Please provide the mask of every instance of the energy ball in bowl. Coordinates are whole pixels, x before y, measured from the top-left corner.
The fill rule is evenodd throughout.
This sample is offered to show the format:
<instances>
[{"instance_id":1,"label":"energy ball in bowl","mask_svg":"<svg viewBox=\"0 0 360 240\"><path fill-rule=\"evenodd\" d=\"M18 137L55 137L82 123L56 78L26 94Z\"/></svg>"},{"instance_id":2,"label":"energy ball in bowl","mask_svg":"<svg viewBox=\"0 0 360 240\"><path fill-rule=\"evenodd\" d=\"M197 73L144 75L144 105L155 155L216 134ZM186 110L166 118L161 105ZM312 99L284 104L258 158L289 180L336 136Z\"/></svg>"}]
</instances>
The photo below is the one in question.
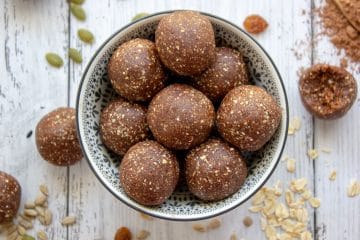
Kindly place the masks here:
<instances>
[{"instance_id":1,"label":"energy ball in bowl","mask_svg":"<svg viewBox=\"0 0 360 240\"><path fill-rule=\"evenodd\" d=\"M180 75L190 76L198 74L208 68L215 58L215 35L210 20L205 16L193 11L177 11L166 16L161 19L155 33L155 41L161 60L166 67Z\"/></svg>"},{"instance_id":2,"label":"energy ball in bowl","mask_svg":"<svg viewBox=\"0 0 360 240\"><path fill-rule=\"evenodd\" d=\"M299 87L301 98L304 105L309 112L315 116L322 119L335 119L344 116L352 106L357 96L357 83L353 76L344 69L338 67L325 64L317 64L306 70L304 74L300 77Z\"/></svg>"},{"instance_id":3,"label":"energy ball in bowl","mask_svg":"<svg viewBox=\"0 0 360 240\"><path fill-rule=\"evenodd\" d=\"M147 118L149 126L156 140L168 148L180 150L187 150L205 141L209 135L214 124L215 114L214 108L211 102L204 94L188 85L182 84L174 84L167 87L161 91L154 97L149 106Z\"/></svg>"},{"instance_id":4,"label":"energy ball in bowl","mask_svg":"<svg viewBox=\"0 0 360 240\"><path fill-rule=\"evenodd\" d=\"M281 120L281 109L272 97L263 89L259 87L251 85L242 85L231 90L224 98L218 110L216 123L219 132L224 139L241 150L250 151L255 151L260 149L272 137L279 125Z\"/></svg>"},{"instance_id":5,"label":"energy ball in bowl","mask_svg":"<svg viewBox=\"0 0 360 240\"><path fill-rule=\"evenodd\" d=\"M221 48L216 48L216 54L214 63L211 64L209 68L199 75L194 77L194 87L202 92L210 99L214 102L220 102L227 93L232 89L237 86L249 83L249 79L247 71L246 65L240 52L234 49L223 47L219 47Z\"/></svg>"},{"instance_id":6,"label":"energy ball in bowl","mask_svg":"<svg viewBox=\"0 0 360 240\"><path fill-rule=\"evenodd\" d=\"M103 109L100 120L100 133L102 140L106 147L107 147L114 152L120 155L124 155L129 148L133 145L137 143L146 139L149 135L149 131L148 126L146 120L146 108L138 104L128 102L120 98L111 101L108 106Z\"/></svg>"},{"instance_id":7,"label":"energy ball in bowl","mask_svg":"<svg viewBox=\"0 0 360 240\"><path fill-rule=\"evenodd\" d=\"M211 139L192 150L190 152L186 158L186 180L189 188L192 193L199 198L206 201L214 201L223 199L238 191L246 179L247 173L246 163L237 150L222 140L218 139Z\"/></svg>"},{"instance_id":8,"label":"energy ball in bowl","mask_svg":"<svg viewBox=\"0 0 360 240\"><path fill-rule=\"evenodd\" d=\"M62 166L68 166L73 164L82 159L83 155L80 146L76 130L75 109L71 108L67 108L59 108L49 113L43 117L37 125L36 130L36 142L37 148L41 156L47 161L55 165Z\"/></svg>"},{"instance_id":9,"label":"energy ball in bowl","mask_svg":"<svg viewBox=\"0 0 360 240\"><path fill-rule=\"evenodd\" d=\"M131 101L148 101L160 90L165 86L166 77L154 43L146 39L141 39L137 38L124 43L120 47L116 49L111 58L108 65L108 76L113 86L117 93Z\"/></svg>"},{"instance_id":10,"label":"energy ball in bowl","mask_svg":"<svg viewBox=\"0 0 360 240\"><path fill-rule=\"evenodd\" d=\"M148 140L148 141L139 142L130 148L122 160L120 166L120 180L125 192L138 203L149 206L158 205L164 202L173 192L177 184L179 176L179 165L174 154L155 141Z\"/></svg>"},{"instance_id":11,"label":"energy ball in bowl","mask_svg":"<svg viewBox=\"0 0 360 240\"><path fill-rule=\"evenodd\" d=\"M0 171L0 225L4 223L11 222L17 213L19 208L21 197L21 187L18 181L12 176L4 172Z\"/></svg>"}]
</instances>

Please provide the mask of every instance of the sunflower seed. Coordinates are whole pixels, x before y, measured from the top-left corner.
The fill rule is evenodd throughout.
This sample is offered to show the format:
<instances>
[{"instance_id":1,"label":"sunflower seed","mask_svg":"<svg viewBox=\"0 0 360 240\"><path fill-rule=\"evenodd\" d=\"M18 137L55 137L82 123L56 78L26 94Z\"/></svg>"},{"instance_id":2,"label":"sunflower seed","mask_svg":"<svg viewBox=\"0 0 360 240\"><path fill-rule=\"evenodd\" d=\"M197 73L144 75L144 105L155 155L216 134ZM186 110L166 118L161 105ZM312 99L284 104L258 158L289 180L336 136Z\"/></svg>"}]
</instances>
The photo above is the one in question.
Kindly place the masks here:
<instances>
[{"instance_id":1,"label":"sunflower seed","mask_svg":"<svg viewBox=\"0 0 360 240\"><path fill-rule=\"evenodd\" d=\"M218 219L213 219L208 223L207 228L210 229L216 229L220 227L221 225L221 221Z\"/></svg>"},{"instance_id":2,"label":"sunflower seed","mask_svg":"<svg viewBox=\"0 0 360 240\"><path fill-rule=\"evenodd\" d=\"M81 63L82 61L82 57L80 53L77 49L71 48L70 48L68 52L69 56L73 61L77 63Z\"/></svg>"},{"instance_id":3,"label":"sunflower seed","mask_svg":"<svg viewBox=\"0 0 360 240\"><path fill-rule=\"evenodd\" d=\"M354 197L360 194L360 182L358 182L354 179L352 179L350 183L350 184L347 189L347 193L348 197Z\"/></svg>"},{"instance_id":4,"label":"sunflower seed","mask_svg":"<svg viewBox=\"0 0 360 240\"><path fill-rule=\"evenodd\" d=\"M335 181L337 174L338 173L334 170L333 169L330 173L329 178L330 181Z\"/></svg>"},{"instance_id":5,"label":"sunflower seed","mask_svg":"<svg viewBox=\"0 0 360 240\"><path fill-rule=\"evenodd\" d=\"M44 216L44 224L42 225L50 225L52 221L52 214L50 210L49 209L45 209Z\"/></svg>"},{"instance_id":6,"label":"sunflower seed","mask_svg":"<svg viewBox=\"0 0 360 240\"><path fill-rule=\"evenodd\" d=\"M47 196L41 193L40 193L35 200L35 205L40 206L42 206L45 202L47 200Z\"/></svg>"},{"instance_id":7,"label":"sunflower seed","mask_svg":"<svg viewBox=\"0 0 360 240\"><path fill-rule=\"evenodd\" d=\"M32 221L32 218L24 214L20 214L20 217L24 220L30 222Z\"/></svg>"},{"instance_id":8,"label":"sunflower seed","mask_svg":"<svg viewBox=\"0 0 360 240\"><path fill-rule=\"evenodd\" d=\"M17 226L15 224L11 223L10 225L6 227L7 235L9 235L16 231L17 230Z\"/></svg>"},{"instance_id":9,"label":"sunflower seed","mask_svg":"<svg viewBox=\"0 0 360 240\"><path fill-rule=\"evenodd\" d=\"M23 226L19 225L17 229L18 233L23 236L24 235L26 234L26 230Z\"/></svg>"},{"instance_id":10,"label":"sunflower seed","mask_svg":"<svg viewBox=\"0 0 360 240\"><path fill-rule=\"evenodd\" d=\"M206 229L203 224L197 223L196 223L192 225L192 227L195 231L200 232L205 232L206 230Z\"/></svg>"},{"instance_id":11,"label":"sunflower seed","mask_svg":"<svg viewBox=\"0 0 360 240\"><path fill-rule=\"evenodd\" d=\"M18 222L18 223L26 229L30 229L33 228L33 223L24 219L21 218Z\"/></svg>"},{"instance_id":12,"label":"sunflower seed","mask_svg":"<svg viewBox=\"0 0 360 240\"><path fill-rule=\"evenodd\" d=\"M36 212L37 210L38 216L44 216L45 214L45 209L43 207L37 206L35 208Z\"/></svg>"},{"instance_id":13,"label":"sunflower seed","mask_svg":"<svg viewBox=\"0 0 360 240\"><path fill-rule=\"evenodd\" d=\"M47 235L44 231L41 230L37 232L37 236L39 240L48 240L48 236Z\"/></svg>"},{"instance_id":14,"label":"sunflower seed","mask_svg":"<svg viewBox=\"0 0 360 240\"><path fill-rule=\"evenodd\" d=\"M149 13L143 12L136 14L132 19L132 21L135 21L145 17L149 15Z\"/></svg>"},{"instance_id":15,"label":"sunflower seed","mask_svg":"<svg viewBox=\"0 0 360 240\"><path fill-rule=\"evenodd\" d=\"M79 29L77 33L78 33L78 37L81 38L79 39L86 43L92 43L94 40L94 36L89 30L85 29Z\"/></svg>"},{"instance_id":16,"label":"sunflower seed","mask_svg":"<svg viewBox=\"0 0 360 240\"><path fill-rule=\"evenodd\" d=\"M147 239L150 235L150 232L145 230L141 230L141 231L137 233L136 238L138 240L143 240Z\"/></svg>"},{"instance_id":17,"label":"sunflower seed","mask_svg":"<svg viewBox=\"0 0 360 240\"><path fill-rule=\"evenodd\" d=\"M24 214L30 217L36 217L38 214L36 210L32 209L25 209L24 212Z\"/></svg>"},{"instance_id":18,"label":"sunflower seed","mask_svg":"<svg viewBox=\"0 0 360 240\"><path fill-rule=\"evenodd\" d=\"M73 225L76 221L76 217L74 216L68 216L64 218L63 218L61 222L62 225L66 226Z\"/></svg>"},{"instance_id":19,"label":"sunflower seed","mask_svg":"<svg viewBox=\"0 0 360 240\"><path fill-rule=\"evenodd\" d=\"M35 207L35 203L31 201L27 201L25 204L25 208L30 209L36 208Z\"/></svg>"},{"instance_id":20,"label":"sunflower seed","mask_svg":"<svg viewBox=\"0 0 360 240\"><path fill-rule=\"evenodd\" d=\"M16 240L16 239L19 235L17 231L16 231L12 232L12 233L7 235L7 240Z\"/></svg>"},{"instance_id":21,"label":"sunflower seed","mask_svg":"<svg viewBox=\"0 0 360 240\"><path fill-rule=\"evenodd\" d=\"M19 235L16 239L17 240L23 240L23 236Z\"/></svg>"},{"instance_id":22,"label":"sunflower seed","mask_svg":"<svg viewBox=\"0 0 360 240\"><path fill-rule=\"evenodd\" d=\"M38 219L41 224L45 226L46 226L45 222L45 218L43 216L39 216Z\"/></svg>"},{"instance_id":23,"label":"sunflower seed","mask_svg":"<svg viewBox=\"0 0 360 240\"><path fill-rule=\"evenodd\" d=\"M79 5L74 3L70 3L70 9L72 14L79 20L84 21L86 18L86 14L83 8Z\"/></svg>"},{"instance_id":24,"label":"sunflower seed","mask_svg":"<svg viewBox=\"0 0 360 240\"><path fill-rule=\"evenodd\" d=\"M80 5L84 3L85 0L71 0L72 3Z\"/></svg>"},{"instance_id":25,"label":"sunflower seed","mask_svg":"<svg viewBox=\"0 0 360 240\"><path fill-rule=\"evenodd\" d=\"M42 185L39 186L39 188L41 192L42 193L46 196L49 196L49 191L47 186L42 184Z\"/></svg>"},{"instance_id":26,"label":"sunflower seed","mask_svg":"<svg viewBox=\"0 0 360 240\"><path fill-rule=\"evenodd\" d=\"M64 63L61 57L55 53L47 53L45 56L46 59L49 64L54 67L61 68L59 67L63 66L63 62Z\"/></svg>"}]
</instances>

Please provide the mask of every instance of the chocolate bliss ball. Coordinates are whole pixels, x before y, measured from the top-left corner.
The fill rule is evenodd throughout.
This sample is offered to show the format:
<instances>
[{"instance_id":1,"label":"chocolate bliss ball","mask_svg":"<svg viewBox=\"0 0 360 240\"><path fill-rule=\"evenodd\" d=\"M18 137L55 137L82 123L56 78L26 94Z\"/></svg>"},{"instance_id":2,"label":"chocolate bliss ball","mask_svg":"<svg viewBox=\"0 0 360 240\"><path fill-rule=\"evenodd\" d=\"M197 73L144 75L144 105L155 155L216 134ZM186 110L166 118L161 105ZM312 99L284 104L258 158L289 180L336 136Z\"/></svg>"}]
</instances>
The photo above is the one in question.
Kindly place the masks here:
<instances>
[{"instance_id":1,"label":"chocolate bliss ball","mask_svg":"<svg viewBox=\"0 0 360 240\"><path fill-rule=\"evenodd\" d=\"M111 101L108 106L103 109L100 120L100 133L103 143L111 150L120 155L124 155L130 147L138 142L145 140L149 135L149 131L146 120L146 108L138 104L128 102L120 98Z\"/></svg>"},{"instance_id":2,"label":"chocolate bliss ball","mask_svg":"<svg viewBox=\"0 0 360 240\"><path fill-rule=\"evenodd\" d=\"M223 199L238 191L246 179L247 173L247 168L245 162L237 150L222 140L218 139L211 139L197 147L190 152L186 158L186 180L189 188L192 193L199 198L206 201L214 201Z\"/></svg>"},{"instance_id":3,"label":"chocolate bliss ball","mask_svg":"<svg viewBox=\"0 0 360 240\"><path fill-rule=\"evenodd\" d=\"M249 83L248 73L242 56L240 52L234 49L224 47L216 48L215 62L211 64L209 68L199 75L194 78L194 86L203 93L214 102L218 102L222 100L225 95L232 89L237 86Z\"/></svg>"},{"instance_id":4,"label":"chocolate bliss ball","mask_svg":"<svg viewBox=\"0 0 360 240\"><path fill-rule=\"evenodd\" d=\"M174 84L167 87L161 91L154 97L149 106L147 118L149 126L156 140L167 147L172 149L183 150L189 149L205 141L209 135L214 124L215 114L214 108L210 100L201 92L185 84Z\"/></svg>"},{"instance_id":5,"label":"chocolate bliss ball","mask_svg":"<svg viewBox=\"0 0 360 240\"><path fill-rule=\"evenodd\" d=\"M154 43L146 39L141 39L137 38L124 43L117 49L116 49L111 58L108 65L108 76L113 86L117 93L131 101L148 101L160 90L164 87L166 78Z\"/></svg>"},{"instance_id":6,"label":"chocolate bliss ball","mask_svg":"<svg viewBox=\"0 0 360 240\"><path fill-rule=\"evenodd\" d=\"M188 76L198 74L205 70L214 61L215 55L215 35L211 23L207 17L197 12L191 11L177 11L166 16L161 19L155 33L155 41L161 60L166 67L180 75Z\"/></svg>"},{"instance_id":7,"label":"chocolate bliss ball","mask_svg":"<svg viewBox=\"0 0 360 240\"><path fill-rule=\"evenodd\" d=\"M47 161L55 165L62 166L68 166L73 164L82 159L82 153L77 135L75 116L75 109L71 108L59 108L44 116L37 125L35 134L36 136L36 142L37 148L41 156Z\"/></svg>"},{"instance_id":8,"label":"chocolate bliss ball","mask_svg":"<svg viewBox=\"0 0 360 240\"><path fill-rule=\"evenodd\" d=\"M171 152L155 141L147 140L147 141L140 142L131 147L125 155L121 162L120 169L120 180L125 192L138 203L149 206L158 205L164 202L173 192L177 184L179 176L179 166L176 157Z\"/></svg>"},{"instance_id":9,"label":"chocolate bliss ball","mask_svg":"<svg viewBox=\"0 0 360 240\"><path fill-rule=\"evenodd\" d=\"M352 106L357 96L357 84L355 78L348 72L344 69L338 67L325 64L317 64L306 70L304 74L300 77L299 87L301 98L304 105L309 112L316 117L323 119L335 119L344 116Z\"/></svg>"},{"instance_id":10,"label":"chocolate bliss ball","mask_svg":"<svg viewBox=\"0 0 360 240\"><path fill-rule=\"evenodd\" d=\"M17 213L19 208L21 197L21 187L17 180L12 176L4 172L0 171L0 224L11 222Z\"/></svg>"},{"instance_id":11,"label":"chocolate bliss ball","mask_svg":"<svg viewBox=\"0 0 360 240\"><path fill-rule=\"evenodd\" d=\"M218 110L216 124L219 132L224 139L241 150L250 151L255 151L260 149L272 137L279 125L281 118L281 109L272 97L263 89L259 87L251 85L244 85L235 88L228 93L223 100Z\"/></svg>"}]
</instances>

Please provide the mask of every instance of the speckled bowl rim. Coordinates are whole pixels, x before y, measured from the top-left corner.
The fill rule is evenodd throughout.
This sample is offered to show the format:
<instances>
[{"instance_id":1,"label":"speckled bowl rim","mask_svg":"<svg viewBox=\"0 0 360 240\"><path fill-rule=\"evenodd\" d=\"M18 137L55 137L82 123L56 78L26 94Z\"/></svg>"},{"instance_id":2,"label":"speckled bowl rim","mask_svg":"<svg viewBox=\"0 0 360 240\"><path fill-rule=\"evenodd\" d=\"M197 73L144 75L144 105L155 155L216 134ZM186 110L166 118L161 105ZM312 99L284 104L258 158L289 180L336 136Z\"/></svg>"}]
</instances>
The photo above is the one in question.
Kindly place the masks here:
<instances>
[{"instance_id":1,"label":"speckled bowl rim","mask_svg":"<svg viewBox=\"0 0 360 240\"><path fill-rule=\"evenodd\" d=\"M176 10L170 10L158 12L127 24L114 33L102 43L88 63L82 76L79 86L76 101L76 117L77 133L79 137L80 145L83 153L90 167L94 174L106 189L114 195L118 199L128 206L138 211L142 212L151 216L167 220L178 221L194 221L206 219L220 215L230 211L241 205L249 199L269 180L280 161L287 139L287 135L286 131L283 137L281 146L277 159L273 161L272 167L267 169L267 173L264 178L262 182L258 183L258 186L254 188L250 194L237 204L222 208L219 210L209 214L199 214L191 216L175 216L177 215L170 216L159 213L145 206L136 206L129 201L127 201L120 196L108 186L108 183L100 175L87 154L82 138L83 138L80 128L80 99L86 77L97 56L111 40L123 31L138 23L160 15L164 15L169 14L175 11L183 10L185 9L180 9ZM270 56L260 44L252 37L242 29L233 23L225 19L209 13L198 11L202 14L218 20L219 21L229 25L242 33L247 37L249 41L259 49L261 54L265 55L271 66L275 72L279 80L284 100L285 106L284 110L285 112L285 129L288 129L289 119L289 112L287 95L282 78L274 62ZM282 135L279 136L281 139Z\"/></svg>"}]
</instances>

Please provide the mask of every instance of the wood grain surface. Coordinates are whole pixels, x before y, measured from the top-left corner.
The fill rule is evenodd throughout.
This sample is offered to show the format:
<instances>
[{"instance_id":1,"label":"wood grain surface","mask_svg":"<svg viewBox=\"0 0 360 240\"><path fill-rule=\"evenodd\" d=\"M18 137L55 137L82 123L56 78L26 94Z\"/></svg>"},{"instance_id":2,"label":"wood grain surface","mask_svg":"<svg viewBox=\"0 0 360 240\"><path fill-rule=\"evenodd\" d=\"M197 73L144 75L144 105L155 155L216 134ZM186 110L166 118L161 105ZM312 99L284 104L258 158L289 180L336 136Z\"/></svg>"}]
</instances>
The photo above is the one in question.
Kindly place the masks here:
<instances>
[{"instance_id":1,"label":"wood grain surface","mask_svg":"<svg viewBox=\"0 0 360 240\"><path fill-rule=\"evenodd\" d=\"M360 130L360 104L357 100L350 112L343 118L335 121L314 120L302 106L298 91L298 73L302 67L308 67L315 63L329 63L338 65L341 57L326 36L317 36L321 31L321 25L313 13L315 8L324 4L324 0L303 0L299 1L279 0L221 0L170 0L109 0L103 1L87 0L83 6L87 14L87 21L81 22L70 15L66 0L1 0L0 6L0 169L18 177L23 189L22 201L35 198L40 184L46 183L50 190L50 207L54 213L54 223L45 229L50 239L67 240L83 239L106 240L113 239L116 228L127 225L134 233L144 229L151 233L150 240L191 239L228 239L235 232L239 239L260 240L267 238L260 229L259 216L249 213L250 201L230 212L218 217L222 222L221 228L201 234L192 230L192 222L174 222L157 219L147 221L141 218L138 213L118 201L101 185L84 160L69 168L55 167L42 160L35 148L34 132L36 124L43 115L57 107L74 106L78 87L84 68L97 48L114 32L129 22L134 15L140 12L152 13L172 9L194 9L214 14L240 25L248 14L258 13L270 23L267 31L255 37L271 56L278 67L286 87L290 108L290 117L300 117L302 125L300 131L289 137L284 154L296 159L296 173L288 173L284 162L280 163L267 185L271 185L279 180L286 186L291 179L303 177L307 178L313 194L321 199L321 207L310 213L311 222L309 227L315 239L337 240L341 239L356 240L360 239L360 198L347 198L346 188L352 178L360 179L359 142ZM46 62L43 55L50 51L56 52L63 57L65 64L61 69L52 68ZM89 28L95 35L97 40L91 45L83 44L77 37L78 28ZM79 49L85 59L81 65L68 61L67 50L70 46ZM309 148L331 148L331 153L320 152L320 156L315 160L310 160L306 154ZM67 228L60 225L61 219L68 214L77 215L77 223ZM360 80L359 63L348 66L349 70ZM245 216L251 216L254 221L253 227L245 228L242 221ZM338 173L338 178L332 183L327 177L334 168ZM35 229L43 229L38 224ZM316 36L317 41L311 45Z\"/></svg>"}]
</instances>

